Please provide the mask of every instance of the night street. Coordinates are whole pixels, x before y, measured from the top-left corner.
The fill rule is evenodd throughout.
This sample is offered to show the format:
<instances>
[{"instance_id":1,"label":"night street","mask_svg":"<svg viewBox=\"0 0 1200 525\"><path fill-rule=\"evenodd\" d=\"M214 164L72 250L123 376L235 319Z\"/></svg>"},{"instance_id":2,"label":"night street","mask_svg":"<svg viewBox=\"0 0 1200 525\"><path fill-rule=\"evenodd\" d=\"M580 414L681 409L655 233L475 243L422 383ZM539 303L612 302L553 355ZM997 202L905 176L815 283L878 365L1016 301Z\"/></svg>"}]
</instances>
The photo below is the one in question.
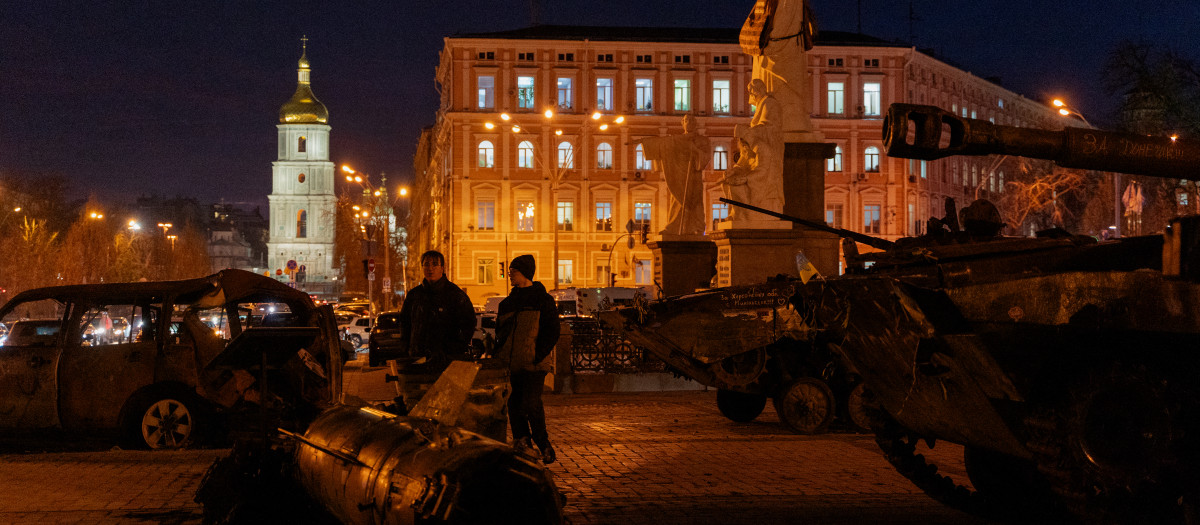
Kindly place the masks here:
<instances>
[{"instance_id":1,"label":"night street","mask_svg":"<svg viewBox=\"0 0 1200 525\"><path fill-rule=\"evenodd\" d=\"M573 524L732 524L796 523L855 524L867 522L940 524L985 523L932 501L900 476L883 460L870 436L837 432L819 436L798 436L783 429L770 407L752 424L735 424L723 418L717 411L714 391L694 392L546 395L547 416L559 461L552 466L559 488L567 497L566 514ZM151 452L113 450L30 454L13 453L11 445L0 456L0 523L200 523L200 508L190 499L208 464L226 450ZM388 391L376 382L380 369L363 374L351 367L347 372L348 389L376 399ZM939 445L935 456L953 458L938 462L942 471L954 476L962 474L961 451Z\"/></svg>"}]
</instances>

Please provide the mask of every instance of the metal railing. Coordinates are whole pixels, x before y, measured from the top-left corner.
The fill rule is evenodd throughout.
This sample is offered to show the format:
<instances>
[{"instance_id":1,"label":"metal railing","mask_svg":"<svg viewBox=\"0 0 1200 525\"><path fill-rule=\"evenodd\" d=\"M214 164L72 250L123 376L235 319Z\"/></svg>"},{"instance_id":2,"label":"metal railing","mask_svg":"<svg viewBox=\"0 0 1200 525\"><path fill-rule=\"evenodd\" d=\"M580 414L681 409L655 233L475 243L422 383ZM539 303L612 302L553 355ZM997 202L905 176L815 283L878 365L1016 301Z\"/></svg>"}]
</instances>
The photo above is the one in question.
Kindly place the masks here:
<instances>
[{"instance_id":1,"label":"metal railing","mask_svg":"<svg viewBox=\"0 0 1200 525\"><path fill-rule=\"evenodd\" d=\"M635 373L662 372L666 370L666 364L643 348L637 347L614 331L598 323L592 322L583 322L571 324L571 372L576 373Z\"/></svg>"}]
</instances>

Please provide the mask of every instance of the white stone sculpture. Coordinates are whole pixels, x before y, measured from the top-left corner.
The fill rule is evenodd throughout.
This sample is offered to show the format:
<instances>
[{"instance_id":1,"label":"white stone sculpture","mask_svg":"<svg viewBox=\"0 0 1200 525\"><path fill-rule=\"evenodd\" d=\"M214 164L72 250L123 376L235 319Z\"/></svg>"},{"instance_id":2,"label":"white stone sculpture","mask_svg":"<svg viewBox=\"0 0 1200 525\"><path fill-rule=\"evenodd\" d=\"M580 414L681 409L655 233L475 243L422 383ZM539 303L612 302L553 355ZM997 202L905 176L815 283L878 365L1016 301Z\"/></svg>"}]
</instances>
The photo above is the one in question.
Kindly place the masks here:
<instances>
[{"instance_id":1,"label":"white stone sculpture","mask_svg":"<svg viewBox=\"0 0 1200 525\"><path fill-rule=\"evenodd\" d=\"M727 198L769 210L782 213L784 204L783 175L784 137L780 122L780 104L765 88L764 83L756 78L749 83L748 90L756 110L749 126L739 125L734 129L741 153L737 164L727 172L724 180ZM731 211L732 227L765 227L761 224L747 225L744 221L778 221L773 217L747 210Z\"/></svg>"},{"instance_id":2,"label":"white stone sculpture","mask_svg":"<svg viewBox=\"0 0 1200 525\"><path fill-rule=\"evenodd\" d=\"M671 197L668 211L669 221L660 234L683 236L704 234L706 219L703 200L703 171L708 164L711 155L709 139L693 131L696 122L691 115L684 115L682 122L684 133L679 135L635 139L633 143L642 145L645 158L654 161L657 169L663 173Z\"/></svg>"},{"instance_id":3,"label":"white stone sculpture","mask_svg":"<svg viewBox=\"0 0 1200 525\"><path fill-rule=\"evenodd\" d=\"M753 58L753 78L763 81L767 90L779 100L782 110L783 131L790 133L811 133L813 129L810 117L812 99L806 52L811 49L816 31L815 19L806 0L757 0L741 31L740 40L742 50Z\"/></svg>"}]
</instances>

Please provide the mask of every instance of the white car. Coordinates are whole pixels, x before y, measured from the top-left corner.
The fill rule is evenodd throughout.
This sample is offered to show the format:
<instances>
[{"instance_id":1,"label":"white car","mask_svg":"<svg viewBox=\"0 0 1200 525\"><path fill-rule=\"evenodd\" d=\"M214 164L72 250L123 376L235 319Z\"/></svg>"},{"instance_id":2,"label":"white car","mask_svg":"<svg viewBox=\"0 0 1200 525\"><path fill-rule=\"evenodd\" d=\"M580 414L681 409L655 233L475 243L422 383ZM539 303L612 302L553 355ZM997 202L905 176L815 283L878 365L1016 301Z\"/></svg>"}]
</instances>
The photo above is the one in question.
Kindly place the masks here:
<instances>
[{"instance_id":1,"label":"white car","mask_svg":"<svg viewBox=\"0 0 1200 525\"><path fill-rule=\"evenodd\" d=\"M341 338L350 342L356 350L362 346L368 339L370 331L374 323L374 319L364 316L351 316L347 324L340 326Z\"/></svg>"}]
</instances>

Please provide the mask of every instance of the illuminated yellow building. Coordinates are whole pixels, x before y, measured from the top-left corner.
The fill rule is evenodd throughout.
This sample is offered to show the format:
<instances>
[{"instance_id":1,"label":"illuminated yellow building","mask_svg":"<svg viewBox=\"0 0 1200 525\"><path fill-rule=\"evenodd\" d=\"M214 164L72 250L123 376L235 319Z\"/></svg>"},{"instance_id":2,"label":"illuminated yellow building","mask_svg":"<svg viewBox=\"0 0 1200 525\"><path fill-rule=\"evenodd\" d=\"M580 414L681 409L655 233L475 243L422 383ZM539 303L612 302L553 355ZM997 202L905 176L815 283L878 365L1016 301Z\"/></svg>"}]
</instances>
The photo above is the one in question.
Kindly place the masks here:
<instances>
[{"instance_id":1,"label":"illuminated yellow building","mask_svg":"<svg viewBox=\"0 0 1200 525\"><path fill-rule=\"evenodd\" d=\"M480 305L487 297L508 293L503 264L520 254L532 254L538 262L537 279L552 288L556 250L559 287L605 287L613 276L617 286L652 285L652 252L639 241L630 249L623 238L627 222L648 226L652 240L667 221L668 196L664 182L631 142L634 138L682 133L681 116L695 115L699 133L711 139L713 151L706 173L706 206L715 222L728 213L716 183L734 160L733 126L748 122L753 110L745 93L752 66L737 44L737 29L628 28L540 26L524 30L446 37L436 77L442 93L436 124L422 133L414 165L416 182L410 217L410 247L415 255L432 248L447 254L449 276ZM884 157L881 138L882 114L891 102L933 103L962 115L1007 124L1048 126L1057 122L1050 109L916 50L860 35L823 31L810 55L814 124L837 149L837 156L827 162L826 221L836 226L893 239L919 233L926 218L942 215L942 196L963 197L1002 191L1003 164L990 157L922 163ZM420 275L412 258L408 275Z\"/></svg>"}]
</instances>

